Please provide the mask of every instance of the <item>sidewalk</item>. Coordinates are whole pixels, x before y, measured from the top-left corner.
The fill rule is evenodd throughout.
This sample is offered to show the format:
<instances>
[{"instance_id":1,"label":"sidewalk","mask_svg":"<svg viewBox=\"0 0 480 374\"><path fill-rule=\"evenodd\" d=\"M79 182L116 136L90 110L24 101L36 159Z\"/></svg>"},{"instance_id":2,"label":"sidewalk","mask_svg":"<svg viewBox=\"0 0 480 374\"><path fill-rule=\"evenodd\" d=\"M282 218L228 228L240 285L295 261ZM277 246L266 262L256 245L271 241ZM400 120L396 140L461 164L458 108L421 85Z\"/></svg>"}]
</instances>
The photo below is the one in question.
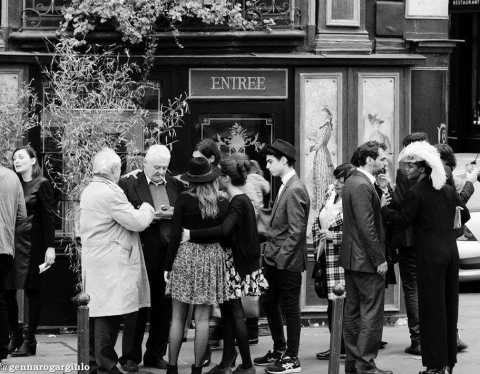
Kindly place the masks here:
<instances>
[{"instance_id":1,"label":"sidewalk","mask_svg":"<svg viewBox=\"0 0 480 374\"><path fill-rule=\"evenodd\" d=\"M462 339L470 345L467 352L459 354L455 374L471 374L480 373L480 294L463 294L461 298L459 329ZM384 327L383 340L389 342L385 349L380 352L376 364L381 368L393 370L395 374L417 374L421 368L421 358L405 354L403 350L409 342L407 326ZM31 364L59 365L76 363L76 335L40 335L38 339L37 356L25 358L9 358L0 365ZM308 374L328 373L328 362L319 361L315 359L315 353L328 348L329 340L329 333L326 327L302 328L300 355L302 367L302 372ZM190 366L193 360L193 330L189 330L189 340L183 345L179 361L179 373L184 374L190 373ZM253 357L263 355L271 346L271 340L269 336L260 337L260 343L251 347ZM164 373L164 371L141 367L140 374L150 374ZM221 351L214 351L212 358L213 363L219 362ZM9 372L22 373L41 373L41 371L13 370ZM14 366L0 368L0 372L6 372ZM257 374L263 374L263 368L257 367ZM118 339L117 352L121 351L120 339ZM344 373L342 364L340 373ZM54 373L55 366L51 366ZM57 370L58 374L64 370Z\"/></svg>"}]
</instances>

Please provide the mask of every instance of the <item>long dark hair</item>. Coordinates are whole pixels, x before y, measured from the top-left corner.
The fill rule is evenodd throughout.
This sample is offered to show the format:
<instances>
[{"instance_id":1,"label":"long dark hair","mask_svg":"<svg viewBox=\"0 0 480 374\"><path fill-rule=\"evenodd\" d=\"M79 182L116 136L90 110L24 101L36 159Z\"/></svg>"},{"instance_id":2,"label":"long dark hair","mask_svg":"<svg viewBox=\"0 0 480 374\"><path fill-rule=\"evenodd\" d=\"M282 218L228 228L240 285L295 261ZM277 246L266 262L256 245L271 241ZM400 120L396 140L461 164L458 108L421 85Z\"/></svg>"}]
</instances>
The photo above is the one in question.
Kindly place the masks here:
<instances>
[{"instance_id":1,"label":"long dark hair","mask_svg":"<svg viewBox=\"0 0 480 374\"><path fill-rule=\"evenodd\" d=\"M32 177L33 179L37 177L42 175L42 171L39 162L36 151L29 145L25 145L27 146L22 146L15 149L12 155L12 162L14 156L18 151L25 150L27 154L28 154L30 158L33 158L37 161L33 164L32 169Z\"/></svg>"}]
</instances>

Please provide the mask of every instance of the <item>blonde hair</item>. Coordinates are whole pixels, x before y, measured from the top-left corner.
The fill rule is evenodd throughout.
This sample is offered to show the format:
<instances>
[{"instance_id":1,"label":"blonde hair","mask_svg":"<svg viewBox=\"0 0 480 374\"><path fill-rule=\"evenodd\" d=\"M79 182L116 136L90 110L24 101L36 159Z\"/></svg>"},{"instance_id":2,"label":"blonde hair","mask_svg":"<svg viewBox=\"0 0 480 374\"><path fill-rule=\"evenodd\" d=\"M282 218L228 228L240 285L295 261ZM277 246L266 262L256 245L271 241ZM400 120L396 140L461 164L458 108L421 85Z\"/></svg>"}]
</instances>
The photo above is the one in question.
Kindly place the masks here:
<instances>
[{"instance_id":1,"label":"blonde hair","mask_svg":"<svg viewBox=\"0 0 480 374\"><path fill-rule=\"evenodd\" d=\"M191 193L195 195L198 199L199 203L199 208L203 219L210 218L216 218L219 213L219 188L218 181L216 178L214 181L207 183L195 184L191 183Z\"/></svg>"}]
</instances>

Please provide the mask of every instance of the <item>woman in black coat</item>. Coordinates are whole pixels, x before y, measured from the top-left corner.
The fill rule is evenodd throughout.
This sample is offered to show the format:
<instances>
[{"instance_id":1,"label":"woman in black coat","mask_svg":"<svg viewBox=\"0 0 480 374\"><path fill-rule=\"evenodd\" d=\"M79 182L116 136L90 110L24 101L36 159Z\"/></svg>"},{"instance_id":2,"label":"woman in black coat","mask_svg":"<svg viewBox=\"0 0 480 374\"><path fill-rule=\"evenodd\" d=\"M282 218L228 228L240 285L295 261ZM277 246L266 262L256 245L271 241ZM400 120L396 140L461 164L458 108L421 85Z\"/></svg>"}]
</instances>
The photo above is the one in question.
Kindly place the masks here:
<instances>
[{"instance_id":1,"label":"woman in black coat","mask_svg":"<svg viewBox=\"0 0 480 374\"><path fill-rule=\"evenodd\" d=\"M457 347L456 342L456 334L458 314L458 252L454 227L456 207L462 205L453 187L446 184L446 175L438 153L435 148L426 142L415 142L405 148L400 154L400 160L406 162L407 178L418 181L407 193L402 206L386 206L389 202L388 194L382 198L382 211L387 222L404 226L414 226L414 248L417 253L417 268L422 356L422 361L427 370L420 373L430 374L451 373L456 362ZM469 212L464 207L466 215Z\"/></svg>"},{"instance_id":2,"label":"woman in black coat","mask_svg":"<svg viewBox=\"0 0 480 374\"><path fill-rule=\"evenodd\" d=\"M30 256L27 261L28 267L24 261L23 267L16 268L17 288L24 288L28 302L28 326L22 337L12 336L12 356L28 356L36 354L36 342L35 335L38 325L42 303L40 290L42 278L39 272L39 265L43 263L50 267L55 261L55 250L54 246L55 232L55 202L51 185L46 178L42 176L35 151L29 145L15 150L13 157L14 169L20 177L25 197L28 219L31 226L29 234L31 242ZM18 319L18 307L16 301L15 293L10 293L9 304L9 310L16 310ZM22 278L26 280L23 286L17 282Z\"/></svg>"}]
</instances>

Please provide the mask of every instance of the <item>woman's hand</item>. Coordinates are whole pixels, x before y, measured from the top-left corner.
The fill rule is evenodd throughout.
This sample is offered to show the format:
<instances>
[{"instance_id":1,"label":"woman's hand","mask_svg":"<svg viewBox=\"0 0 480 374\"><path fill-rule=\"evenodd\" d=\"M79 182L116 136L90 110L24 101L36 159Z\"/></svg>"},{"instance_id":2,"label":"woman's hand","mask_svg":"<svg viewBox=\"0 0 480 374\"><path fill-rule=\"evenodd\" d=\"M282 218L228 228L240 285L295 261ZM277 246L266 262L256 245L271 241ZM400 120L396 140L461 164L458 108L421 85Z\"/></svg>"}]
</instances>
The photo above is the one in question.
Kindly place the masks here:
<instances>
[{"instance_id":1,"label":"woman's hand","mask_svg":"<svg viewBox=\"0 0 480 374\"><path fill-rule=\"evenodd\" d=\"M390 194L388 193L383 193L381 199L381 207L383 207L388 206L391 202L392 199Z\"/></svg>"},{"instance_id":2,"label":"woman's hand","mask_svg":"<svg viewBox=\"0 0 480 374\"><path fill-rule=\"evenodd\" d=\"M48 265L53 265L56 257L55 250L53 247L48 247L45 254L45 263Z\"/></svg>"},{"instance_id":3,"label":"woman's hand","mask_svg":"<svg viewBox=\"0 0 480 374\"><path fill-rule=\"evenodd\" d=\"M190 240L190 230L186 229L183 229L182 235L181 242L182 243L186 242Z\"/></svg>"}]
</instances>

